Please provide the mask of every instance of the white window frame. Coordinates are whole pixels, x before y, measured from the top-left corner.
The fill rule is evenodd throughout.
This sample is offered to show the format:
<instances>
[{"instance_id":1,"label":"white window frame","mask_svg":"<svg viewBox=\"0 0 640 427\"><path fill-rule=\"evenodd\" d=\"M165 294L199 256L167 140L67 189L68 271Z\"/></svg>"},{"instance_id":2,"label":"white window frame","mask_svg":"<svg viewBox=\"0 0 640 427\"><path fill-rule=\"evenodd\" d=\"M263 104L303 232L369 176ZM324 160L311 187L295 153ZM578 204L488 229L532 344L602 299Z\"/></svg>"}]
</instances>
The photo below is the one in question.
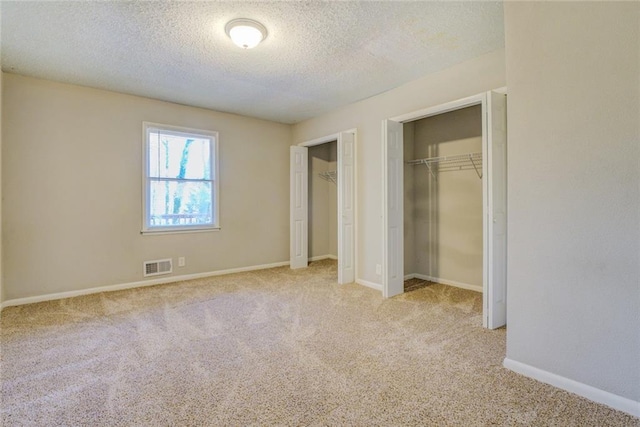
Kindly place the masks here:
<instances>
[{"instance_id":1,"label":"white window frame","mask_svg":"<svg viewBox=\"0 0 640 427\"><path fill-rule=\"evenodd\" d=\"M143 122L142 141L143 154L142 181L143 206L142 213L142 234L155 234L178 233L201 232L215 231L220 230L219 203L219 158L218 149L219 143L218 132L213 131L189 128L163 124L150 122ZM185 225L168 227L164 226L150 226L150 185L151 179L149 175L149 136L150 132L159 130L160 132L171 133L180 136L209 139L210 145L211 176L212 224L204 225L200 224L196 225Z\"/></svg>"}]
</instances>

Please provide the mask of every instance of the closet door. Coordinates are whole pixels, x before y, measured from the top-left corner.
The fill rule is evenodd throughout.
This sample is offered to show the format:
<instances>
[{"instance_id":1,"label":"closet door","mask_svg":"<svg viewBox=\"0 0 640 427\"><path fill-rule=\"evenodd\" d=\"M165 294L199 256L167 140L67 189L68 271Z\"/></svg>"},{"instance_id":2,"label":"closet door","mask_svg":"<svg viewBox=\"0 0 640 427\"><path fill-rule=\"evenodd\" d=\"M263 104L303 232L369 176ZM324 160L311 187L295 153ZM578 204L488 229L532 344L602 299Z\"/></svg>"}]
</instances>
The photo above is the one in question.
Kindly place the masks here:
<instances>
[{"instance_id":1,"label":"closet door","mask_svg":"<svg viewBox=\"0 0 640 427\"><path fill-rule=\"evenodd\" d=\"M403 209L403 151L404 147L402 123L389 120L383 120L383 136L385 157L383 181L385 185L383 196L384 222L384 230L383 263L383 297L388 298L404 292L404 272Z\"/></svg>"},{"instance_id":2,"label":"closet door","mask_svg":"<svg viewBox=\"0 0 640 427\"><path fill-rule=\"evenodd\" d=\"M485 303L485 326L491 330L506 325L506 283L507 231L506 227L507 211L507 168L506 95L494 92L487 92L486 113L487 145L486 149L487 165L487 233L489 237L487 249L487 286L484 293Z\"/></svg>"},{"instance_id":3,"label":"closet door","mask_svg":"<svg viewBox=\"0 0 640 427\"><path fill-rule=\"evenodd\" d=\"M338 156L338 222L338 284L345 284L355 281L355 267L354 263L355 253L355 233L354 229L355 211L355 177L354 173L355 157L355 136L353 133L343 132L339 134L337 144Z\"/></svg>"},{"instance_id":4,"label":"closet door","mask_svg":"<svg viewBox=\"0 0 640 427\"><path fill-rule=\"evenodd\" d=\"M307 267L308 263L308 147L291 146L290 149L290 268L294 269Z\"/></svg>"}]
</instances>

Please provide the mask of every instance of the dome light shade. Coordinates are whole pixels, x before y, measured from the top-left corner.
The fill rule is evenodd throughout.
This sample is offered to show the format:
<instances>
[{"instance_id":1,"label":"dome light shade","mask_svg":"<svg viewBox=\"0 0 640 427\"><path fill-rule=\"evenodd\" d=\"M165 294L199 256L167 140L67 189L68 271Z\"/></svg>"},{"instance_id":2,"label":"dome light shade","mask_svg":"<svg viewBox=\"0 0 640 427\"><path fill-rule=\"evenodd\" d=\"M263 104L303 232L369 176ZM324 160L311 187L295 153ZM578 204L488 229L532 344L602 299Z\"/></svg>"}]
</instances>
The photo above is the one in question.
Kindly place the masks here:
<instances>
[{"instance_id":1,"label":"dome light shade","mask_svg":"<svg viewBox=\"0 0 640 427\"><path fill-rule=\"evenodd\" d=\"M253 48L266 38L267 34L266 28L261 24L259 22L248 19L240 18L242 19L235 19L227 23L225 27L225 30L227 34L236 45L242 48L247 49Z\"/></svg>"}]
</instances>

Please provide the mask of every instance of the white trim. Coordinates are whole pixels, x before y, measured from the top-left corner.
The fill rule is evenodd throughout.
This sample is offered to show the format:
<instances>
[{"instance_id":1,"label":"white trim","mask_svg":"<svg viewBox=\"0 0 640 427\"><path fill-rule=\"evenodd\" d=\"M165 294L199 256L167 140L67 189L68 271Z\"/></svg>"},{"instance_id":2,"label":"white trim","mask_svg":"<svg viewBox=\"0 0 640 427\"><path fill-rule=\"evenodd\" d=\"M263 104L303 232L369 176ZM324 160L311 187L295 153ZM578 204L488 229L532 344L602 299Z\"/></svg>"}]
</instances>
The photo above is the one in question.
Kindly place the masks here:
<instances>
[{"instance_id":1,"label":"white trim","mask_svg":"<svg viewBox=\"0 0 640 427\"><path fill-rule=\"evenodd\" d=\"M339 133L329 135L312 140L299 143L298 146L306 147L310 147L337 141Z\"/></svg>"},{"instance_id":2,"label":"white trim","mask_svg":"<svg viewBox=\"0 0 640 427\"><path fill-rule=\"evenodd\" d=\"M414 121L424 118L442 114L454 111L471 106L482 104L485 94L485 93L479 94L442 104L415 111L395 117L389 118L389 120L402 123Z\"/></svg>"},{"instance_id":3,"label":"white trim","mask_svg":"<svg viewBox=\"0 0 640 427\"><path fill-rule=\"evenodd\" d=\"M363 279L356 279L355 282L356 283L375 290L382 292L382 285L377 283L368 281Z\"/></svg>"},{"instance_id":4,"label":"white trim","mask_svg":"<svg viewBox=\"0 0 640 427\"><path fill-rule=\"evenodd\" d=\"M157 230L145 231L141 231L140 234L145 235L162 235L166 234L187 233L195 233L212 232L216 232L221 231L221 227L209 227L205 228L199 227L201 228L195 228L185 229L187 228L179 229Z\"/></svg>"},{"instance_id":5,"label":"white trim","mask_svg":"<svg viewBox=\"0 0 640 427\"><path fill-rule=\"evenodd\" d=\"M311 140L302 142L297 144L297 146L308 147L319 145L326 143L337 141L340 133L351 133L355 135L357 134L357 128L353 128L351 129L342 131L332 134L321 137Z\"/></svg>"},{"instance_id":6,"label":"white trim","mask_svg":"<svg viewBox=\"0 0 640 427\"><path fill-rule=\"evenodd\" d=\"M493 89L492 91L497 93L507 95L508 93L507 86L502 86L504 87Z\"/></svg>"},{"instance_id":7,"label":"white trim","mask_svg":"<svg viewBox=\"0 0 640 427\"><path fill-rule=\"evenodd\" d=\"M415 278L428 281L435 283L451 286L459 288L473 291L481 293L483 292L483 286L477 285L469 284L446 279L438 278L431 276L416 273L412 273L404 276L404 280L407 280Z\"/></svg>"},{"instance_id":8,"label":"white trim","mask_svg":"<svg viewBox=\"0 0 640 427\"><path fill-rule=\"evenodd\" d=\"M327 259L336 260L338 260L338 257L335 255L328 254L326 255L321 255L308 258L308 261L311 262L319 261Z\"/></svg>"},{"instance_id":9,"label":"white trim","mask_svg":"<svg viewBox=\"0 0 640 427\"><path fill-rule=\"evenodd\" d=\"M640 417L640 402L629 399L594 387L523 363L505 357L503 364L505 368L525 376L553 386L578 395L598 403L606 405L612 408L629 414L636 417Z\"/></svg>"},{"instance_id":10,"label":"white trim","mask_svg":"<svg viewBox=\"0 0 640 427\"><path fill-rule=\"evenodd\" d=\"M274 263L250 266L192 274L173 276L157 279L97 287L73 291L64 292L7 300L2 303L2 308L10 306L14 306L54 300L98 293L115 291L170 283L222 275L251 271L267 269L289 265L288 261Z\"/></svg>"}]
</instances>

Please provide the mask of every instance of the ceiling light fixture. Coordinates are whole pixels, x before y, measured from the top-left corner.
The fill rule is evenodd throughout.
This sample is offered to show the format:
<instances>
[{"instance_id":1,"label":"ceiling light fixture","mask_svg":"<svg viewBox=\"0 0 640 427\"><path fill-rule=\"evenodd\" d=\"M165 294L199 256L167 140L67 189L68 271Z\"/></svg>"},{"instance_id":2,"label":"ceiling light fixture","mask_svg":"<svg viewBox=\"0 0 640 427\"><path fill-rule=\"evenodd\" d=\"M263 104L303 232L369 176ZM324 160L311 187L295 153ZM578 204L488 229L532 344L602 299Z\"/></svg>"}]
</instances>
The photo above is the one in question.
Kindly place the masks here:
<instances>
[{"instance_id":1,"label":"ceiling light fixture","mask_svg":"<svg viewBox=\"0 0 640 427\"><path fill-rule=\"evenodd\" d=\"M227 34L236 45L245 49L249 49L256 46L267 37L267 30L263 25L256 21L243 18L235 19L227 23L225 27L225 30Z\"/></svg>"}]
</instances>

